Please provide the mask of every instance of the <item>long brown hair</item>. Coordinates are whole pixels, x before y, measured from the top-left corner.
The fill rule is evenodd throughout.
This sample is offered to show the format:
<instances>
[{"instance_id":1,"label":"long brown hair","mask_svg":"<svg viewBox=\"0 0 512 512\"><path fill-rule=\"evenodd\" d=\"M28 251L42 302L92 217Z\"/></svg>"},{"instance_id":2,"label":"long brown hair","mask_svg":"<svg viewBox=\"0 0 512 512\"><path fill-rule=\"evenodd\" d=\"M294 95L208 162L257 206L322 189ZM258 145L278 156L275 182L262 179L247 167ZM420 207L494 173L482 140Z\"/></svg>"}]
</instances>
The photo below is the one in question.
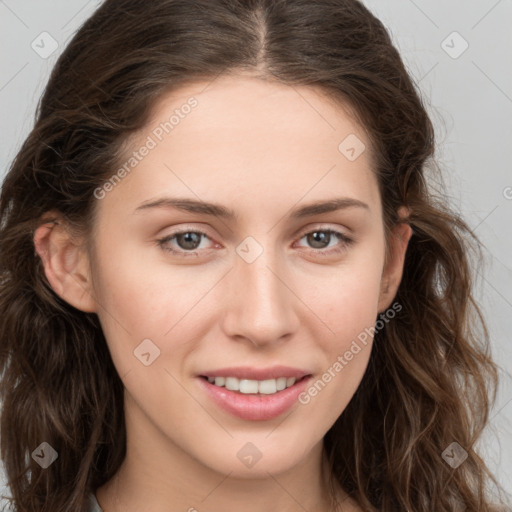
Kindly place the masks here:
<instances>
[{"instance_id":1,"label":"long brown hair","mask_svg":"<svg viewBox=\"0 0 512 512\"><path fill-rule=\"evenodd\" d=\"M333 478L367 510L428 512L491 511L488 483L499 484L473 449L487 422L496 391L498 368L490 356L488 332L472 291L473 264L482 256L478 239L433 187L440 180L434 160L434 130L422 100L383 24L356 0L107 0L81 27L57 61L38 107L35 125L16 156L3 183L0 203L0 369L2 376L1 454L17 512L87 512L86 496L114 476L125 455L126 438L123 403L123 385L115 369L97 316L73 308L52 291L34 248L33 235L45 211L59 211L79 234L90 235L97 200L94 193L118 168L124 140L146 124L151 107L165 93L194 80L212 80L221 73L244 71L285 84L316 86L350 107L368 132L375 158L387 234L397 220L397 209L403 205L409 207L413 234L407 251L403 278L395 299L403 308L377 332L367 371L353 399L324 438ZM58 452L57 462L44 469L29 455L44 441ZM441 456L455 442L469 455L456 469Z\"/></svg>"}]
</instances>

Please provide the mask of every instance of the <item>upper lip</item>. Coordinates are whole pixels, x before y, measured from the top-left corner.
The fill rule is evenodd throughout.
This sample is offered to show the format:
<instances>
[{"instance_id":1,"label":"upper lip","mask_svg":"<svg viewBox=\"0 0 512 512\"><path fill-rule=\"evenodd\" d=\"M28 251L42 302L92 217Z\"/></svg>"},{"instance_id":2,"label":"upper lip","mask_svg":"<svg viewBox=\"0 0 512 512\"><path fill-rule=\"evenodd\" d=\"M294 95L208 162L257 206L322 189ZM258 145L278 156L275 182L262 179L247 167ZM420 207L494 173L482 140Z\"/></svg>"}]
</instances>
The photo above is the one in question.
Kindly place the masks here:
<instances>
[{"instance_id":1,"label":"upper lip","mask_svg":"<svg viewBox=\"0 0 512 512\"><path fill-rule=\"evenodd\" d=\"M297 380L311 374L310 372L295 368L286 366L274 366L266 368L259 368L244 366L246 367L231 367L208 371L201 373L200 376L207 377L234 377L240 379L259 380L276 379L282 377L288 378L293 377Z\"/></svg>"}]
</instances>

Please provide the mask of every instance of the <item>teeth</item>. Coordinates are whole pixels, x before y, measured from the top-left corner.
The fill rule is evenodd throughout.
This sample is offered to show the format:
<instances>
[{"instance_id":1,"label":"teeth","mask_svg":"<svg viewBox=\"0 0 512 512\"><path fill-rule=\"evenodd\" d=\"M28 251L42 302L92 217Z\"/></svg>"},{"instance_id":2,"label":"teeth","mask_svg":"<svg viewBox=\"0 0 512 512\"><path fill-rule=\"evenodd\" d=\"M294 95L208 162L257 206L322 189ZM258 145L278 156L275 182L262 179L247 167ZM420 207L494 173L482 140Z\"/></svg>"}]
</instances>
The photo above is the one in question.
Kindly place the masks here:
<instances>
[{"instance_id":1,"label":"teeth","mask_svg":"<svg viewBox=\"0 0 512 512\"><path fill-rule=\"evenodd\" d=\"M242 379L239 381L239 385L237 389L235 383L235 391L240 391L241 393L248 394L258 393L259 391L259 386L258 381L254 380ZM233 379L236 380L238 379Z\"/></svg>"},{"instance_id":2,"label":"teeth","mask_svg":"<svg viewBox=\"0 0 512 512\"><path fill-rule=\"evenodd\" d=\"M243 394L255 394L259 393L268 395L276 393L294 385L297 379L293 377L288 378L284 377L273 379L262 380L262 381L246 379L240 379L233 377L208 377L208 382L220 387L226 387L226 389L239 392Z\"/></svg>"},{"instance_id":3,"label":"teeth","mask_svg":"<svg viewBox=\"0 0 512 512\"><path fill-rule=\"evenodd\" d=\"M277 386L276 379L270 379L259 382L258 387L258 389L259 393L264 394L273 394L277 392Z\"/></svg>"},{"instance_id":4,"label":"teeth","mask_svg":"<svg viewBox=\"0 0 512 512\"><path fill-rule=\"evenodd\" d=\"M283 377L284 378L280 378L276 379L276 385L277 391L285 390L287 382L287 378Z\"/></svg>"},{"instance_id":5,"label":"teeth","mask_svg":"<svg viewBox=\"0 0 512 512\"><path fill-rule=\"evenodd\" d=\"M238 379L233 377L226 377L225 380L225 385L226 389L233 391L239 391L240 385L240 383Z\"/></svg>"}]
</instances>

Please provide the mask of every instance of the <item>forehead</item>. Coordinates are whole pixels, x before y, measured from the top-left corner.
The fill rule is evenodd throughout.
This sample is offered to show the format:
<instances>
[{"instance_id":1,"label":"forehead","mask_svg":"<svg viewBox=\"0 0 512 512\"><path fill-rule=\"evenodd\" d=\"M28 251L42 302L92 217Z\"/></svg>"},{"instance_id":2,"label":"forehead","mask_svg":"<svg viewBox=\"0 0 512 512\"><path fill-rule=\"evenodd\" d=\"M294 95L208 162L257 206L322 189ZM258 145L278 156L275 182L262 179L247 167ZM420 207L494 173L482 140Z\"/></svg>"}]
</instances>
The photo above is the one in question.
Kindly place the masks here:
<instances>
[{"instance_id":1,"label":"forehead","mask_svg":"<svg viewBox=\"0 0 512 512\"><path fill-rule=\"evenodd\" d=\"M266 132L270 138L274 128L297 138L310 137L316 134L319 137L334 136L334 142L345 132L357 132L363 141L366 137L365 130L355 120L351 106L346 101L334 100L331 94L319 87L309 86L290 85L270 80L264 80L242 74L221 76L209 81L198 81L189 83L162 95L152 106L149 120L144 128L136 134L137 139L149 133L151 128L156 129L162 123L170 122L173 135L180 131L175 129L186 124L189 134L193 129L202 130L212 128L226 130L234 126L241 129L251 130L261 136ZM189 117L194 118L193 122L184 122ZM302 121L299 125L290 121ZM367 139L366 148L370 149ZM209 134L214 136L217 132Z\"/></svg>"},{"instance_id":2,"label":"forehead","mask_svg":"<svg viewBox=\"0 0 512 512\"><path fill-rule=\"evenodd\" d=\"M222 76L212 81L194 82L165 94L153 105L148 122L130 140L124 156L125 164L132 154L145 146L150 147L122 183L123 193L130 203L151 199L157 192L231 203L244 196L244 205L255 205L263 200L274 204L316 200L328 196L351 195L372 204L379 201L376 182L372 169L369 140L364 129L354 119L348 106L335 102L320 89L307 86L292 86L244 76Z\"/></svg>"}]
</instances>

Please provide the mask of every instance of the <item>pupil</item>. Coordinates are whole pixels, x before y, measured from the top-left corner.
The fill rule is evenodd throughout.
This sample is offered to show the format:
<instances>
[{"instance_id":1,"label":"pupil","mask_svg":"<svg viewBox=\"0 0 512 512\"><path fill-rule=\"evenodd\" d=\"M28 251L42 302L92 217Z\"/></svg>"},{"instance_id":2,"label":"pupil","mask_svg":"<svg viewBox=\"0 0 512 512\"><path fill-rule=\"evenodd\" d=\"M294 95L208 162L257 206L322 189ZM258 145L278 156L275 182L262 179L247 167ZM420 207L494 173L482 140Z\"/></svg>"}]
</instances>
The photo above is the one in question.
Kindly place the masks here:
<instances>
[{"instance_id":1,"label":"pupil","mask_svg":"<svg viewBox=\"0 0 512 512\"><path fill-rule=\"evenodd\" d=\"M180 240L184 240L184 244L178 244L183 246L182 247L182 248L187 249L195 249L200 242L200 235L197 233L192 232L188 232L180 235L179 234Z\"/></svg>"},{"instance_id":2,"label":"pupil","mask_svg":"<svg viewBox=\"0 0 512 512\"><path fill-rule=\"evenodd\" d=\"M319 246L315 246L315 245L318 241L320 244L320 248L325 247L325 242L327 242L327 246L330 240L330 234L325 232L314 232L307 238L309 238L308 242L312 242L313 247L319 248ZM324 243L324 245L321 244Z\"/></svg>"}]
</instances>

